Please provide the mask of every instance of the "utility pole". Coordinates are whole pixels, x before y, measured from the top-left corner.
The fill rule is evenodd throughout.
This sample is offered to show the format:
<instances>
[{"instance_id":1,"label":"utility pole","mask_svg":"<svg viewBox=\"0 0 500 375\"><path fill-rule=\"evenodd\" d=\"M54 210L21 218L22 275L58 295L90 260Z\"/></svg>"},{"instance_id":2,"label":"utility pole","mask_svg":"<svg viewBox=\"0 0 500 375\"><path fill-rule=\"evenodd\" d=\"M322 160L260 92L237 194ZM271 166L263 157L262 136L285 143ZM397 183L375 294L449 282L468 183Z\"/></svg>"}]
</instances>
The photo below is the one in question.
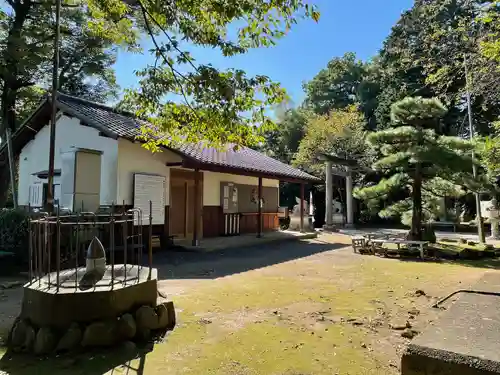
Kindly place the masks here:
<instances>
[{"instance_id":1,"label":"utility pole","mask_svg":"<svg viewBox=\"0 0 500 375\"><path fill-rule=\"evenodd\" d=\"M60 16L61 0L56 0L55 19L54 55L53 58L53 72L52 83L51 114L50 133L49 154L48 180L47 199L47 212L50 214L54 212L54 174L55 152L56 127L57 97L58 84L59 64L59 47L60 25Z\"/></svg>"},{"instance_id":2,"label":"utility pole","mask_svg":"<svg viewBox=\"0 0 500 375\"><path fill-rule=\"evenodd\" d=\"M467 54L464 57L464 62L466 78L466 94L468 114L469 127L470 139L472 142L474 133L473 124L472 112L471 105L471 98L469 86L469 75L467 63ZM478 235L480 243L485 243L485 236L483 223L483 219L481 213L480 195L478 191L475 194L476 205L477 219L478 231ZM476 178L477 176L477 167L473 161L473 177ZM474 151L472 151L472 158L474 158Z\"/></svg>"},{"instance_id":3,"label":"utility pole","mask_svg":"<svg viewBox=\"0 0 500 375\"><path fill-rule=\"evenodd\" d=\"M10 124L5 124L6 128L5 132L6 144L7 142L8 161L10 173L11 189L12 193L13 205L16 210L18 205L16 189L15 172L15 165L12 147L12 142L11 131L8 125Z\"/></svg>"}]
</instances>

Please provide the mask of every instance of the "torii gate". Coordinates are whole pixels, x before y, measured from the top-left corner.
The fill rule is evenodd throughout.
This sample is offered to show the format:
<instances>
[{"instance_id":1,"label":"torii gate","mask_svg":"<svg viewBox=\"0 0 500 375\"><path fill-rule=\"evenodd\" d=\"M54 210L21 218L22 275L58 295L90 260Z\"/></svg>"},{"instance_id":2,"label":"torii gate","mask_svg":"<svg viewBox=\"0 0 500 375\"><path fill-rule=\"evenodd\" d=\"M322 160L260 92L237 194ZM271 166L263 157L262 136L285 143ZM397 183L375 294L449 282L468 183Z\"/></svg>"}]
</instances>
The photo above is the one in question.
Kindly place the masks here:
<instances>
[{"instance_id":1,"label":"torii gate","mask_svg":"<svg viewBox=\"0 0 500 375\"><path fill-rule=\"evenodd\" d=\"M352 191L353 187L352 172L358 165L357 161L352 159L344 159L331 155L325 154L321 154L319 158L321 161L325 161L326 189L326 208L325 229L334 229L333 218L333 180L332 176L334 175L345 177L346 181L346 204L347 218L346 227L354 227L354 221L353 198ZM333 164L345 167L345 171L333 168Z\"/></svg>"}]
</instances>

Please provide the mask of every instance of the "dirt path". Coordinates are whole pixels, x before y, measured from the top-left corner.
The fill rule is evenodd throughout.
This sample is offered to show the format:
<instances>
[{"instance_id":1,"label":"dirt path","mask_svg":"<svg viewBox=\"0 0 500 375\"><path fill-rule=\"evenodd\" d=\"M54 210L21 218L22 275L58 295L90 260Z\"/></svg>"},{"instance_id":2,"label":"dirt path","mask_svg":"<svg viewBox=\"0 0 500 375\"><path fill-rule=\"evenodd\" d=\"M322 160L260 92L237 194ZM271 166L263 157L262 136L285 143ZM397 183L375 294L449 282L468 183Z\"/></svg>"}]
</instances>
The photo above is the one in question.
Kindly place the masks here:
<instances>
[{"instance_id":1,"label":"dirt path","mask_svg":"<svg viewBox=\"0 0 500 375\"><path fill-rule=\"evenodd\" d=\"M174 301L178 317L178 325L164 343L156 345L141 364L132 362L131 367L144 369L141 374L170 374L293 375L300 374L395 375L399 373L400 354L410 340L402 336L402 329L409 327L417 333L436 320L441 311L430 307L438 298L473 283L489 270L456 264L404 261L354 254L348 245L350 241L347 236L323 236L317 240L207 254L175 253L155 257L161 280L158 285L161 291ZM15 311L20 295L13 295L2 301L2 314L9 316L8 311ZM79 366L59 373L97 374L91 365L83 363ZM108 374L122 373L116 368Z\"/></svg>"}]
</instances>

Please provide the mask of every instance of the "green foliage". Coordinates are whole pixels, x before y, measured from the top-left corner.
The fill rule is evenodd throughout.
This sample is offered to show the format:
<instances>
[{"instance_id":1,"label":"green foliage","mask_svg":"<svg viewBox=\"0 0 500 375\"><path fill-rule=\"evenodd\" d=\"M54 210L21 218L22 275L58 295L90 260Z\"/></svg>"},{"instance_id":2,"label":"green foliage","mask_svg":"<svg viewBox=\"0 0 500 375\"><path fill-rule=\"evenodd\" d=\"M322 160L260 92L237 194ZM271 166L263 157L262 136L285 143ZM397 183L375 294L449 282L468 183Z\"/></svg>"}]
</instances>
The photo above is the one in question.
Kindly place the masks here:
<instances>
[{"instance_id":1,"label":"green foliage","mask_svg":"<svg viewBox=\"0 0 500 375\"><path fill-rule=\"evenodd\" d=\"M29 217L27 213L21 210L7 209L0 209L0 250L2 251L14 253L19 260L25 261L28 259L29 235Z\"/></svg>"},{"instance_id":2,"label":"green foliage","mask_svg":"<svg viewBox=\"0 0 500 375\"><path fill-rule=\"evenodd\" d=\"M318 159L321 154L333 155L345 159L356 159L360 165L368 165L371 161L370 157L371 155L370 150L366 148L365 139L366 135L364 118L354 105L344 110L332 110L328 115L313 115L308 120L305 137L302 140L293 162L297 166L301 167L319 176L324 176L324 162Z\"/></svg>"},{"instance_id":3,"label":"green foliage","mask_svg":"<svg viewBox=\"0 0 500 375\"><path fill-rule=\"evenodd\" d=\"M29 1L23 2L7 2L6 12L0 22L0 76L4 78L2 84L2 90L11 94L3 100L2 107L14 106L15 110L8 122L13 129L36 107L44 91L52 85L52 67L54 35L53 31L53 3L48 1L35 2ZM59 68L59 88L66 93L97 101L105 101L118 95L118 88L112 66L116 60L116 48L111 39L94 35L89 27L90 13L83 2L71 3L63 1L61 12Z\"/></svg>"},{"instance_id":4,"label":"green foliage","mask_svg":"<svg viewBox=\"0 0 500 375\"><path fill-rule=\"evenodd\" d=\"M127 91L126 100L141 118L147 119L154 126L150 127L143 126L141 138L147 141L146 147L155 152L161 144L204 141L212 146L220 147L229 143L236 145L252 145L264 140L263 135L275 125L266 113L268 109L286 100L286 93L279 85L266 76L249 77L244 71L235 69L219 70L208 63L198 63L186 48L188 44L218 49L225 57L244 53L252 48L272 46L301 18L310 18L317 22L320 16L315 7L300 0L271 0L267 1L243 0L229 0L222 3L218 0L183 0L150 2L145 0L110 0L102 1L92 0L88 2L93 16L93 27L109 37L121 37L124 28L144 30L152 40L154 47L150 52L155 60L153 64L137 72L140 89ZM100 26L114 24L116 28L105 33ZM230 27L237 28L236 32L229 32ZM168 137L158 136L168 132Z\"/></svg>"},{"instance_id":5,"label":"green foliage","mask_svg":"<svg viewBox=\"0 0 500 375\"><path fill-rule=\"evenodd\" d=\"M418 0L410 10L404 12L385 42L379 58L381 91L378 98L378 106L376 110L377 121L379 126L389 125L390 104L407 96L438 97L449 109L439 130L441 134L460 135L468 133L464 123L466 112L464 104L465 80L464 56L467 55L469 69L471 73L472 102L476 128L480 134L489 134L490 124L500 113L497 97L500 86L500 72L493 61L484 57L481 50L481 42L486 40L497 41L493 35L499 22L481 23L484 13L484 5L493 2L480 0L438 0L432 1ZM496 18L499 9L495 8Z\"/></svg>"},{"instance_id":6,"label":"green foliage","mask_svg":"<svg viewBox=\"0 0 500 375\"><path fill-rule=\"evenodd\" d=\"M486 9L484 15L482 19L483 24L491 26L491 31L481 42L481 48L482 52L486 58L493 60L500 64L500 1L492 1Z\"/></svg>"},{"instance_id":7,"label":"green foliage","mask_svg":"<svg viewBox=\"0 0 500 375\"><path fill-rule=\"evenodd\" d=\"M277 127L271 131L265 134L265 141L261 147L262 151L266 152L268 155L286 163L291 163L294 155L297 151L300 143L304 135L307 121L309 114L303 110L290 109L277 118Z\"/></svg>"},{"instance_id":8,"label":"green foliage","mask_svg":"<svg viewBox=\"0 0 500 375\"><path fill-rule=\"evenodd\" d=\"M439 119L445 115L447 109L436 99L406 98L392 105L391 116L394 128L376 132L369 135L367 139L371 146L380 150L380 155L372 167L385 176L379 183L355 189L354 193L357 198L376 204L388 198L391 193L403 189L408 193L405 197L383 208L378 214L382 217L400 216L403 223L412 226L412 234L417 238L421 238L421 223L435 217L439 210L440 199L444 197L459 197L465 193L459 184L461 179L456 177L458 173L462 173L472 162L465 152L472 149L472 145L462 141L438 135L435 130L439 127ZM459 144L462 148L463 153L456 150L454 146Z\"/></svg>"},{"instance_id":9,"label":"green foliage","mask_svg":"<svg viewBox=\"0 0 500 375\"><path fill-rule=\"evenodd\" d=\"M310 81L303 85L306 95L303 106L316 114L324 115L335 109L345 109L352 105L356 104L364 115L368 127L373 129L375 126L374 110L376 106L376 95L378 92L378 84L374 75L374 65L357 60L355 54L351 52L339 58L334 58L328 63L326 68L322 70Z\"/></svg>"}]
</instances>

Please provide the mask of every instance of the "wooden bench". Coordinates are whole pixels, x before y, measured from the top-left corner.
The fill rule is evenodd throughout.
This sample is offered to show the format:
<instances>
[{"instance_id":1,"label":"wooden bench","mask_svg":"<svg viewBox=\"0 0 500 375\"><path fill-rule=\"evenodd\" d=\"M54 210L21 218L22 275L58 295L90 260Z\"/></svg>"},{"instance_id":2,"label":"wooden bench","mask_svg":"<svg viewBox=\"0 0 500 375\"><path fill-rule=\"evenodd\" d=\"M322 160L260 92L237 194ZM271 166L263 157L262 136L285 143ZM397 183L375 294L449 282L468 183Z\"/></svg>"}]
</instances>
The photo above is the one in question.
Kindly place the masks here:
<instances>
[{"instance_id":1,"label":"wooden bench","mask_svg":"<svg viewBox=\"0 0 500 375\"><path fill-rule=\"evenodd\" d=\"M453 228L453 232L456 232L457 223L453 222L445 221L434 221L430 223L431 226L438 227L451 227Z\"/></svg>"},{"instance_id":2,"label":"wooden bench","mask_svg":"<svg viewBox=\"0 0 500 375\"><path fill-rule=\"evenodd\" d=\"M372 252L376 252L376 248L378 244L382 249L384 244L396 244L398 248L399 253L401 249L401 245L405 245L416 246L419 250L421 258L424 259L424 248L428 243L428 241L413 241L409 240L391 239L371 239L372 248ZM387 255L387 249L385 248L384 254Z\"/></svg>"}]
</instances>

